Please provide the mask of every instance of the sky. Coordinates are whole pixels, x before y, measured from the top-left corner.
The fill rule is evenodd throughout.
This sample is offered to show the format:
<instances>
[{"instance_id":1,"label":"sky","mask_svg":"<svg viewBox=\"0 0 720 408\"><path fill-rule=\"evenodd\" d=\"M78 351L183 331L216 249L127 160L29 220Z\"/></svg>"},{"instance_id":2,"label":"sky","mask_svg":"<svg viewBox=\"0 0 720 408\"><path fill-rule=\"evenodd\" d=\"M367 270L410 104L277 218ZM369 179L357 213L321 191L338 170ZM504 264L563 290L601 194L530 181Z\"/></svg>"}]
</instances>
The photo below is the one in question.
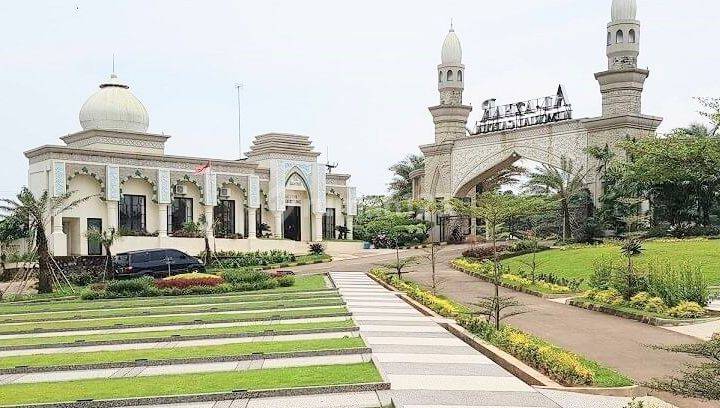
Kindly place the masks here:
<instances>
[{"instance_id":1,"label":"sky","mask_svg":"<svg viewBox=\"0 0 720 408\"><path fill-rule=\"evenodd\" d=\"M600 92L592 74L606 69L605 42L611 0L482 0L288 1L74 0L22 1L0 0L0 122L2 126L0 197L14 195L27 180L27 161L22 152L46 144L62 144L58 137L81 130L77 116L83 103L111 73L114 53L116 73L149 110L150 132L171 135L165 153L235 160L239 152L236 83L241 83L241 133L245 152L252 136L268 132L287 132L310 136L323 161L339 162L337 172L350 173L359 194L384 194L391 176L387 168L410 153L419 153L418 146L434 142L433 123L427 108L438 103L436 66L440 63L441 46L452 19L463 48L465 69L465 103L477 107L470 117L474 124L482 101L493 97L501 104L553 94L561 82L565 86L576 118L597 116L600 112ZM720 2L709 0L638 0L638 19L642 21L640 66L651 69L643 97L643 113L665 118L661 132L699 120L694 96L720 96L718 47Z\"/></svg>"}]
</instances>

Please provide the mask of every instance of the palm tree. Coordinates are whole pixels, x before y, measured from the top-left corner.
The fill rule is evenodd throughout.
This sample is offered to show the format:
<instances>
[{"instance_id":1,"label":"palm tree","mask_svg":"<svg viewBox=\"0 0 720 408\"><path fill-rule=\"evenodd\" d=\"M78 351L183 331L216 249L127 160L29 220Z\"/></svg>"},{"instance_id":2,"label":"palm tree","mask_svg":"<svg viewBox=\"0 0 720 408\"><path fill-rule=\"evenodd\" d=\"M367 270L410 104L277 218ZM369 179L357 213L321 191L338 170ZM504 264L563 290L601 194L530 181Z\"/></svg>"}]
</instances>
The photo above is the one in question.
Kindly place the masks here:
<instances>
[{"instance_id":1,"label":"palm tree","mask_svg":"<svg viewBox=\"0 0 720 408\"><path fill-rule=\"evenodd\" d=\"M88 230L86 234L87 238L91 241L101 244L106 252L106 256L105 275L109 274L111 279L115 277L114 268L114 264L112 256L111 248L115 240L116 239L122 236L119 231L117 231L113 228L101 231L96 229Z\"/></svg>"},{"instance_id":2,"label":"palm tree","mask_svg":"<svg viewBox=\"0 0 720 408\"><path fill-rule=\"evenodd\" d=\"M45 227L48 223L50 218L70 209L91 198L90 196L68 202L75 191L69 191L57 197L51 197L46 190L37 198L27 187L23 187L15 199L0 199L0 211L5 213L3 217L15 217L28 221L28 229L34 237L34 242L38 259L38 293L52 293L52 276L50 264L51 260Z\"/></svg>"},{"instance_id":3,"label":"palm tree","mask_svg":"<svg viewBox=\"0 0 720 408\"><path fill-rule=\"evenodd\" d=\"M513 185L519 182L519 177L524 176L528 171L524 168L519 166L511 165L488 178L481 183L482 191L480 193L497 191L503 186Z\"/></svg>"},{"instance_id":4,"label":"palm tree","mask_svg":"<svg viewBox=\"0 0 720 408\"><path fill-rule=\"evenodd\" d=\"M407 200L412 197L412 183L409 174L416 170L424 168L424 158L421 156L412 154L414 155L409 155L401 161L392 165L389 169L393 174L393 179L389 184L389 188L392 193L393 198L398 201Z\"/></svg>"},{"instance_id":5,"label":"palm tree","mask_svg":"<svg viewBox=\"0 0 720 408\"><path fill-rule=\"evenodd\" d=\"M584 180L587 173L582 166L576 170L571 160L562 157L560 160L560 167L556 167L544 164L538 169L530 173L529 178L525 185L526 189L533 193L546 194L550 194L558 201L562 213L563 223L562 233L563 241L566 241L571 230L570 221L570 202L572 198L580 194L585 188L585 184Z\"/></svg>"}]
</instances>

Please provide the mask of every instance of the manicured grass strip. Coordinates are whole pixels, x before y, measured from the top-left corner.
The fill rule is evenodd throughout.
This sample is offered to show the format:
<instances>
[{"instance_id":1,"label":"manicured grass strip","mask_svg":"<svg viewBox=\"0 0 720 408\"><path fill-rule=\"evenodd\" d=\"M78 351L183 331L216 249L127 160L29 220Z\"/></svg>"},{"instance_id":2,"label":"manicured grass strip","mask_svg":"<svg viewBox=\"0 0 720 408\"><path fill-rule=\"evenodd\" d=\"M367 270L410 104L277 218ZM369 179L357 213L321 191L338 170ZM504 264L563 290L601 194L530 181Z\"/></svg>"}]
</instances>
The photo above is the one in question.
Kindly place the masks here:
<instances>
[{"instance_id":1,"label":"manicured grass strip","mask_svg":"<svg viewBox=\"0 0 720 408\"><path fill-rule=\"evenodd\" d=\"M584 366L593 372L594 380L594 386L599 387L605 387L609 388L616 387L625 387L634 385L634 381L630 378L622 374L615 370L605 366L595 361L587 359L581 356L579 357Z\"/></svg>"},{"instance_id":2,"label":"manicured grass strip","mask_svg":"<svg viewBox=\"0 0 720 408\"><path fill-rule=\"evenodd\" d=\"M189 306L154 308L139 308L106 310L76 311L53 313L23 315L23 314L8 316L6 318L0 317L0 323L44 321L44 322L74 319L104 318L117 317L142 316L189 313L210 313L224 311L257 310L313 306L335 306L342 305L343 301L339 296L332 298L305 299L258 302L234 304L221 303L203 306Z\"/></svg>"},{"instance_id":3,"label":"manicured grass strip","mask_svg":"<svg viewBox=\"0 0 720 408\"><path fill-rule=\"evenodd\" d=\"M251 391L273 389L380 382L381 378L373 363L360 364L298 367L228 372L173 375L164 376L84 380L50 383L19 384L0 386L0 394L3 395L2 404L11 405L58 402L69 402L84 399L100 400L105 399L229 392L234 390L245 389Z\"/></svg>"},{"instance_id":4,"label":"manicured grass strip","mask_svg":"<svg viewBox=\"0 0 720 408\"><path fill-rule=\"evenodd\" d=\"M676 265L684 261L688 261L699 266L708 281L712 285L720 285L720 240L695 239L679 240L660 240L648 241L643 243L644 252L634 262L641 267L645 263L654 259L659 259L667 260ZM584 278L586 283L592 274L594 261L599 258L613 259L620 263L621 259L620 247L616 245L579 246L545 251L537 253L538 273L552 273L558 276L568 278ZM522 262L527 262L533 255L524 255L507 259L502 263L515 271L522 269L527 270L527 266Z\"/></svg>"},{"instance_id":5,"label":"manicured grass strip","mask_svg":"<svg viewBox=\"0 0 720 408\"><path fill-rule=\"evenodd\" d=\"M87 301L78 299L47 302L0 302L0 314L7 314L52 311L73 310L144 307L174 305L186 305L212 303L220 303L228 301L247 301L270 300L281 298L288 299L309 296L304 292L317 291L327 291L323 275L314 275L310 276L297 276L295 286L258 291L246 292L240 292L232 294L212 295L172 296L149 298L135 298ZM319 297L323 294L313 294L312 297ZM335 295L331 290L326 293Z\"/></svg>"},{"instance_id":6,"label":"manicured grass strip","mask_svg":"<svg viewBox=\"0 0 720 408\"><path fill-rule=\"evenodd\" d=\"M139 360L159 361L164 360L176 360L196 358L207 358L243 356L255 353L274 353L344 349L364 347L364 341L359 337L344 337L343 338L282 341L272 341L230 344L196 347L198 346L189 347L92 352L75 352L4 357L0 359L0 369L13 368L20 366L37 367L48 367L57 366L132 362Z\"/></svg>"},{"instance_id":7,"label":"manicured grass strip","mask_svg":"<svg viewBox=\"0 0 720 408\"><path fill-rule=\"evenodd\" d=\"M346 320L323 322L284 324L264 324L245 326L213 328L188 329L107 334L72 336L42 337L7 339L0 339L0 347L64 344L76 343L82 340L86 343L97 342L103 342L124 341L148 339L165 339L180 340L197 336L215 336L220 337L248 333L260 333L271 330L278 333L290 331L316 329L342 329L356 327L351 318Z\"/></svg>"},{"instance_id":8,"label":"manicured grass strip","mask_svg":"<svg viewBox=\"0 0 720 408\"><path fill-rule=\"evenodd\" d=\"M338 313L343 313L347 311L345 307L338 306L324 308L301 310L290 309L277 311L247 313L237 314L221 314L215 313L192 315L148 316L121 318L113 318L93 320L72 320L56 322L38 322L15 324L0 324L0 334L7 334L37 331L45 331L79 329L94 329L119 327L148 326L174 324L184 324L218 322L245 321L256 319L263 319L316 316Z\"/></svg>"}]
</instances>

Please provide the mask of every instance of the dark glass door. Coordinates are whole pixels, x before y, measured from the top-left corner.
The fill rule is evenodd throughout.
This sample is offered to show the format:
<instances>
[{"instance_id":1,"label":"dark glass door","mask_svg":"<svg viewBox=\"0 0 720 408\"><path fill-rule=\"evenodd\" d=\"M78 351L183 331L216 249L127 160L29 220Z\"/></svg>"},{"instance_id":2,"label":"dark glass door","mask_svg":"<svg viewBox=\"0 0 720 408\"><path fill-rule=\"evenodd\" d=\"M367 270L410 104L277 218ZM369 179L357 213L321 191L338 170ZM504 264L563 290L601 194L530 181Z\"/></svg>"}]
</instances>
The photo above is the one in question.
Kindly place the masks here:
<instances>
[{"instance_id":1,"label":"dark glass door","mask_svg":"<svg viewBox=\"0 0 720 408\"><path fill-rule=\"evenodd\" d=\"M88 239L88 255L102 255L102 244L98 241ZM93 230L98 231L102 231L102 219L94 218L87 218L87 230L89 231Z\"/></svg>"},{"instance_id":2,"label":"dark glass door","mask_svg":"<svg viewBox=\"0 0 720 408\"><path fill-rule=\"evenodd\" d=\"M300 241L301 234L300 221L300 207L296 206L287 206L284 215L284 238L293 240Z\"/></svg>"},{"instance_id":3,"label":"dark glass door","mask_svg":"<svg viewBox=\"0 0 720 408\"><path fill-rule=\"evenodd\" d=\"M335 208L327 208L325 214L324 212L322 220L323 226L323 239L335 239L335 229L336 225L335 214Z\"/></svg>"}]
</instances>

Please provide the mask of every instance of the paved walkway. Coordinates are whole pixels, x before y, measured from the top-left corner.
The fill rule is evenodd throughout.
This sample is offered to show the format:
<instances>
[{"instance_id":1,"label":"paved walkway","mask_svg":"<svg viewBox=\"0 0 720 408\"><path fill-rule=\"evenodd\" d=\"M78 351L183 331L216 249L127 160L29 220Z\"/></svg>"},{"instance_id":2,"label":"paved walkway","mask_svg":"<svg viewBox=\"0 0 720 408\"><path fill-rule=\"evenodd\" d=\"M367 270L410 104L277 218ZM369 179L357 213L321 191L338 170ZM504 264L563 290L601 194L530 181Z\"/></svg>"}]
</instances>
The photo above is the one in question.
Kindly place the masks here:
<instances>
[{"instance_id":1,"label":"paved walkway","mask_svg":"<svg viewBox=\"0 0 720 408\"><path fill-rule=\"evenodd\" d=\"M435 407L452 408L488 407L579 408L587 407L608 408L623 408L629 399L588 396L565 392L538 390L526 384L448 332L433 319L422 314L392 293L376 283L363 273L331 273L334 281L360 329L360 334L372 349L373 360L391 385L391 395L398 408L431 408Z\"/></svg>"},{"instance_id":2,"label":"paved walkway","mask_svg":"<svg viewBox=\"0 0 720 408\"><path fill-rule=\"evenodd\" d=\"M303 396L226 400L221 401L158 405L152 405L136 406L136 408L384 408L389 406L388 392L363 392L328 394Z\"/></svg>"}]
</instances>

